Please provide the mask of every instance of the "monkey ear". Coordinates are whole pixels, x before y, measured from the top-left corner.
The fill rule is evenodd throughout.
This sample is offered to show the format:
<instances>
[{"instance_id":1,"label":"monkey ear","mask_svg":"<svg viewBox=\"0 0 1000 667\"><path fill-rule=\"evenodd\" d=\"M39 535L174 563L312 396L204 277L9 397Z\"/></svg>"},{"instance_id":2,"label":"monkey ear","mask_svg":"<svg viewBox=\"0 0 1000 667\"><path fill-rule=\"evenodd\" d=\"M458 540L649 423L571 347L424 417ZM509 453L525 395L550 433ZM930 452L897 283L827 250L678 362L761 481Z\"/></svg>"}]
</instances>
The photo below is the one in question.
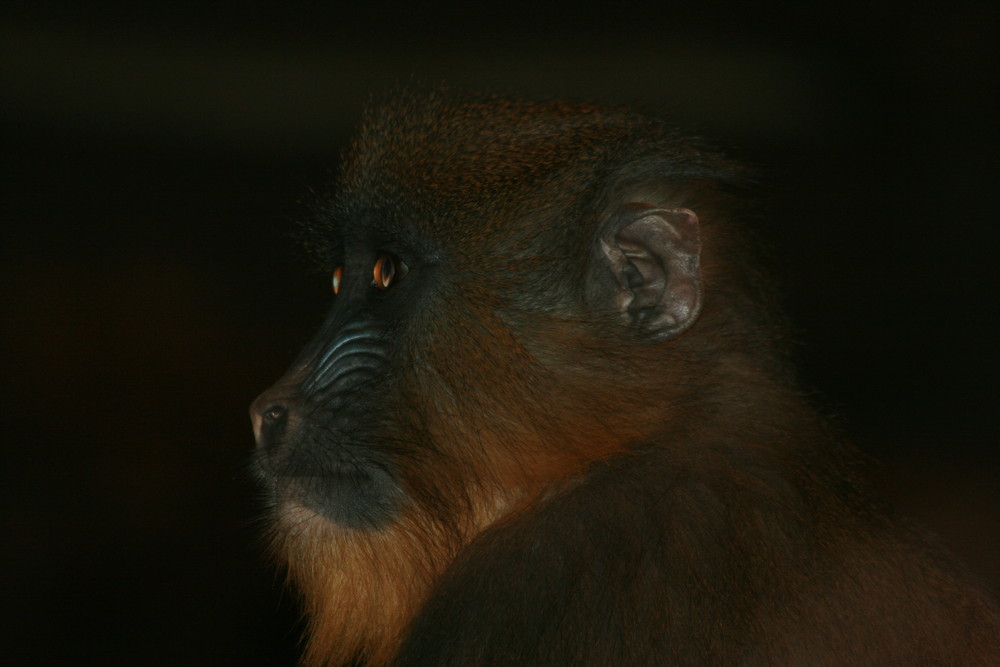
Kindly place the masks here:
<instances>
[{"instance_id":1,"label":"monkey ear","mask_svg":"<svg viewBox=\"0 0 1000 667\"><path fill-rule=\"evenodd\" d=\"M696 320L700 312L702 296L699 263L701 247L698 216L689 209L667 209L641 203L627 203L607 224L600 240L600 252L604 266L610 270L614 282L609 305L620 313L624 322L641 330L657 341L669 340L686 331ZM608 298L608 290L603 289L591 294L604 300Z\"/></svg>"}]
</instances>

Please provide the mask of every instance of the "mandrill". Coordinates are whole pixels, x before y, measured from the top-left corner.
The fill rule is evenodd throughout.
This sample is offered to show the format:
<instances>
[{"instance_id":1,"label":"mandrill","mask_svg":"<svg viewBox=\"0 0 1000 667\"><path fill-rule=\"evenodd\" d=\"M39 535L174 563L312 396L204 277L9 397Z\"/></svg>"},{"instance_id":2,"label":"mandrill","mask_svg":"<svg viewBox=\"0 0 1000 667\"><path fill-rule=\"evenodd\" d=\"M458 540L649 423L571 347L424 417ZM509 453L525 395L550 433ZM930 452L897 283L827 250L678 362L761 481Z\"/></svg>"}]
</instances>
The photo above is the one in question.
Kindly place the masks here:
<instances>
[{"instance_id":1,"label":"mandrill","mask_svg":"<svg viewBox=\"0 0 1000 667\"><path fill-rule=\"evenodd\" d=\"M335 193L318 204L309 225L310 247L332 276L332 303L322 327L285 376L252 404L257 471L269 498L272 547L303 599L309 624L304 663L316 665L1000 665L1000 613L995 602L909 524L895 516L856 479L855 455L796 388L786 360L784 320L748 239L744 174L737 166L653 118L614 108L436 91L398 91L368 110L344 160Z\"/></svg>"}]
</instances>

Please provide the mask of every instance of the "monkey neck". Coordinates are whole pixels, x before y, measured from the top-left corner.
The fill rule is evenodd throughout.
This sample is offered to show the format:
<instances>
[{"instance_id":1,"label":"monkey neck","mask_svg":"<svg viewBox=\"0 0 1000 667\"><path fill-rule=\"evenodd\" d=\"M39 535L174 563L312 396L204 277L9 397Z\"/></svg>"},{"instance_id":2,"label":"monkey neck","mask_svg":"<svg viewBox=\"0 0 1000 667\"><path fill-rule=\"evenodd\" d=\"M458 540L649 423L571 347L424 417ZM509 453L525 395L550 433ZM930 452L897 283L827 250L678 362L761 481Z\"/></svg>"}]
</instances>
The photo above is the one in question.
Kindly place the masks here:
<instances>
[{"instance_id":1,"label":"monkey neck","mask_svg":"<svg viewBox=\"0 0 1000 667\"><path fill-rule=\"evenodd\" d=\"M696 470L705 465L705 457L715 458L724 466L739 462L775 466L789 475L815 478L818 493L824 479L853 479L858 457L798 389L786 364L779 354L763 354L748 344L720 344L713 348L688 346L686 340L678 340L657 357L647 359L650 372L630 375L621 392L636 397L628 422L644 426L644 431L634 432L625 452L652 449L663 452L671 468L686 467ZM830 489L830 498L845 491Z\"/></svg>"},{"instance_id":2,"label":"monkey neck","mask_svg":"<svg viewBox=\"0 0 1000 667\"><path fill-rule=\"evenodd\" d=\"M560 467L567 474L574 474L589 462L603 460L655 441L675 451L700 448L705 440L718 443L763 442L776 455L788 456L830 448L833 439L826 424L795 387L790 366L775 341L781 335L772 328L745 326L738 335L724 333L732 323L708 313L703 324L677 339L657 344L638 339L623 347L620 341L602 340L600 327L585 328L578 325L536 337L520 336L527 357L533 360L530 382L507 393L538 396L530 404L537 413L522 421L533 425L533 430L507 440L541 438L546 446L529 448L534 452L552 453L554 469L546 468L542 478L551 480ZM546 369L546 375L537 373L537 366Z\"/></svg>"}]
</instances>

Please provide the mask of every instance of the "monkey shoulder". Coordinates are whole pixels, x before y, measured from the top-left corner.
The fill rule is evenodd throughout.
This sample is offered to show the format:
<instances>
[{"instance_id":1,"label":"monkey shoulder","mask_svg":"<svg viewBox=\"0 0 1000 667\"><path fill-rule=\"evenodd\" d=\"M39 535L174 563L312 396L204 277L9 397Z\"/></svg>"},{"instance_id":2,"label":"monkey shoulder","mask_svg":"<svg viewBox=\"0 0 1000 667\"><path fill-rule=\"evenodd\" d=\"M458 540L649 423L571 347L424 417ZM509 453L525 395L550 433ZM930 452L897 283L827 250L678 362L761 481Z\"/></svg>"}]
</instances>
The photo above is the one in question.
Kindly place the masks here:
<instances>
[{"instance_id":1,"label":"monkey shoulder","mask_svg":"<svg viewBox=\"0 0 1000 667\"><path fill-rule=\"evenodd\" d=\"M773 553L800 536L779 534L795 523L778 517L802 502L788 495L792 486L764 479L727 480L725 473L672 462L657 450L641 451L595 466L582 482L536 506L531 512L502 523L480 535L452 565L412 625L400 655L400 664L591 664L736 663L753 642L754 610L772 585ZM749 594L737 598L730 593L736 588Z\"/></svg>"},{"instance_id":2,"label":"monkey shoulder","mask_svg":"<svg viewBox=\"0 0 1000 667\"><path fill-rule=\"evenodd\" d=\"M786 664L842 664L845 655L860 664L900 664L958 657L958 664L985 664L1000 651L1000 620L993 602L952 574L945 562L908 531L883 518L860 518L826 494L807 495L801 480L786 477L809 473L770 461L733 461L707 455L686 464L657 449L596 465L581 483L479 536L452 565L412 625L399 656L399 664L478 665L519 665L762 664L776 661Z\"/></svg>"}]
</instances>

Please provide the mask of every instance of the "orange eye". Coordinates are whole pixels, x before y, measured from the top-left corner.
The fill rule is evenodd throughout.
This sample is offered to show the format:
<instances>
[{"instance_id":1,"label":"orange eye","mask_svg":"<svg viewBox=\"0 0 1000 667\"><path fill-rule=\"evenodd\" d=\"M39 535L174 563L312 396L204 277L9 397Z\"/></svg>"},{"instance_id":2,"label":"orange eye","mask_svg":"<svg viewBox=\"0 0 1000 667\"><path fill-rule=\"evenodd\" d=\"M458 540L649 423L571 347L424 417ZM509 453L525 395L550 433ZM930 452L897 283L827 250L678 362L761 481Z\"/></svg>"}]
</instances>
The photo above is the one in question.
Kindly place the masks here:
<instances>
[{"instance_id":1,"label":"orange eye","mask_svg":"<svg viewBox=\"0 0 1000 667\"><path fill-rule=\"evenodd\" d=\"M386 254L379 257L375 264L373 272L375 286L381 290L387 290L393 283L397 273L397 269L396 262L391 255Z\"/></svg>"},{"instance_id":2,"label":"orange eye","mask_svg":"<svg viewBox=\"0 0 1000 667\"><path fill-rule=\"evenodd\" d=\"M341 281L342 277L343 271L342 267L338 267L333 271L332 278L332 290L335 295L339 294Z\"/></svg>"}]
</instances>

